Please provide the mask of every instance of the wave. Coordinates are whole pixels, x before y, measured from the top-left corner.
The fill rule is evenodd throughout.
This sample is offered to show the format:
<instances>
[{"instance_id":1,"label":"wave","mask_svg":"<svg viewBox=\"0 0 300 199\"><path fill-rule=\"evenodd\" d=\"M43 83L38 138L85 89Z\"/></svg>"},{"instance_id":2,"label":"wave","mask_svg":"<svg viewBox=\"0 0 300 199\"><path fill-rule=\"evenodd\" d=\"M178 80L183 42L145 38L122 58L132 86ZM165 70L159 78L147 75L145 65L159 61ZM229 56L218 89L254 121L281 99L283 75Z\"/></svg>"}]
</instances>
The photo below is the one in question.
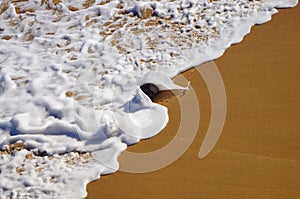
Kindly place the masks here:
<instances>
[{"instance_id":1,"label":"wave","mask_svg":"<svg viewBox=\"0 0 300 199\"><path fill-rule=\"evenodd\" d=\"M122 151L126 150L127 145L133 144L157 134L165 127L168 121L167 108L153 102L139 87L150 82L161 90L186 89L174 84L171 78L188 69L219 57L233 44L241 42L244 36L249 33L252 25L265 23L277 12L276 8L292 7L297 4L298 0L241 0L237 1L179 0L146 1L116 0L70 1L30 0L28 1L2 1L0 12L0 146L2 150L0 158L0 194L4 196L56 198L65 197L81 198L86 196L85 186L89 182L98 178L102 175L114 172L119 168L117 158Z\"/></svg>"}]
</instances>

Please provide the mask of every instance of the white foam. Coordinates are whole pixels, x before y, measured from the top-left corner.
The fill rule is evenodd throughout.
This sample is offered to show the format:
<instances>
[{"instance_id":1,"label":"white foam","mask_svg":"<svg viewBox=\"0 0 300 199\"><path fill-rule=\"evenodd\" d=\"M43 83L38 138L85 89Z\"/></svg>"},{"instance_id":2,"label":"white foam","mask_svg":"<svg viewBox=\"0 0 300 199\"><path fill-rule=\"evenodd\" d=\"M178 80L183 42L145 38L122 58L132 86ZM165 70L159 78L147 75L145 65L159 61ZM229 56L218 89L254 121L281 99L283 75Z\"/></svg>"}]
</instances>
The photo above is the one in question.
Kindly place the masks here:
<instances>
[{"instance_id":1,"label":"white foam","mask_svg":"<svg viewBox=\"0 0 300 199\"><path fill-rule=\"evenodd\" d=\"M165 126L168 120L167 108L154 103L138 88L144 83L155 83L161 90L176 89L185 89L174 84L171 79L177 74L192 67L219 57L232 44L240 42L254 24L260 24L269 21L272 15L278 11L274 7L294 7L298 0L229 1L223 0L210 2L205 0L173 1L121 1L117 0L106 2L98 0L88 7L77 1L64 0L55 6L51 1L30 1L6 4L8 7L0 16L0 147L4 149L13 143L22 142L27 148L9 155L0 155L0 195L18 197L42 197L59 198L63 197L81 198L86 195L85 186L90 181L99 178L101 174L111 173L118 169L117 157L127 146L159 133ZM28 159L28 154L45 152L53 156L34 156ZM92 152L94 157L87 157L77 152ZM154 13L149 17L143 10ZM16 13L17 10L25 13Z\"/></svg>"}]
</instances>

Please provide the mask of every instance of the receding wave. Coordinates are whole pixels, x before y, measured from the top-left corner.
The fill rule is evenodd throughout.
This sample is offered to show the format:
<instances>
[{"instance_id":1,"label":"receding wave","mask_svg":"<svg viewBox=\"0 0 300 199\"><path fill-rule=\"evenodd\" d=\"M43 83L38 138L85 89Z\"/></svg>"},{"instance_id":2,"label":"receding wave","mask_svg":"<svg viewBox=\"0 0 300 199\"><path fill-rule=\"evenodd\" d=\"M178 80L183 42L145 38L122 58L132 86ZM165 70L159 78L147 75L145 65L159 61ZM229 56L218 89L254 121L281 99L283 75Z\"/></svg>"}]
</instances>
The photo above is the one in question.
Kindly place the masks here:
<instances>
[{"instance_id":1,"label":"receding wave","mask_svg":"<svg viewBox=\"0 0 300 199\"><path fill-rule=\"evenodd\" d=\"M153 102L139 87L150 82L156 85L159 90L185 89L174 84L171 78L185 70L221 56L230 45L241 41L254 24L259 24L269 21L272 15L277 12L276 7L294 7L298 0L241 0L237 1L219 0L165 0L157 1L101 0L76 1L66 0L43 0L11 1L3 0L0 9L0 177L0 193L3 197L22 198L34 197L39 198L59 198L63 197L82 198L86 195L85 187L87 183L98 178L103 174L112 173L118 169L117 157L128 145L153 136L161 131L168 122L167 108Z\"/></svg>"}]
</instances>

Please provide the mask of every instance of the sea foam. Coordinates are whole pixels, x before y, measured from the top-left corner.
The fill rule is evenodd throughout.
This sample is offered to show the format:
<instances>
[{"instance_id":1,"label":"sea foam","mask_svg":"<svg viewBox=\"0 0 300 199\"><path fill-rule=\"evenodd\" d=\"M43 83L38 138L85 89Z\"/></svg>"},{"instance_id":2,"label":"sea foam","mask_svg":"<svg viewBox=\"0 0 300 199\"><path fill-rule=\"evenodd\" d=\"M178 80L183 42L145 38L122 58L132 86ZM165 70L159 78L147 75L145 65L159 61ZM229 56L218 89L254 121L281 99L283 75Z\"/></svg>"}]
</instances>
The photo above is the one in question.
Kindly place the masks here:
<instances>
[{"instance_id":1,"label":"sea foam","mask_svg":"<svg viewBox=\"0 0 300 199\"><path fill-rule=\"evenodd\" d=\"M2 1L0 12L0 145L2 151L0 155L0 193L1 197L24 198L32 197L41 198L83 198L86 194L85 187L87 183L100 177L100 175L111 173L118 169L117 157L130 144L134 144L143 139L151 137L160 132L168 122L167 108L153 102L141 91L140 86L146 83L154 83L160 90L185 89L174 84L171 78L185 70L221 56L230 45L241 41L254 24L260 24L269 21L278 8L296 6L298 0L238 0L234 1L182 0L175 1L167 0L156 1L106 0L86 1L88 2L66 0L56 1L29 0L27 1Z\"/></svg>"}]
</instances>

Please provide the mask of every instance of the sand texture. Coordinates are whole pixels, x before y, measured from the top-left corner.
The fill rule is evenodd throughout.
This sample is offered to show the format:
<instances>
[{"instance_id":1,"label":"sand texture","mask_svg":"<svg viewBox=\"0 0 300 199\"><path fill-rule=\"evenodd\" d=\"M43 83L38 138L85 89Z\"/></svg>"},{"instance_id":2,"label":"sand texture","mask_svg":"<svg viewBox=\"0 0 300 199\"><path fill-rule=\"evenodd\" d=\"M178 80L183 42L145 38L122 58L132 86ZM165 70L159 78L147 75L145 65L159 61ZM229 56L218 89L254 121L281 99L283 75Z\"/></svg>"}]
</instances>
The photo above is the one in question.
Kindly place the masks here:
<instances>
[{"instance_id":1,"label":"sand texture","mask_svg":"<svg viewBox=\"0 0 300 199\"><path fill-rule=\"evenodd\" d=\"M204 159L198 159L198 153L210 121L211 111L211 104L207 87L200 75L193 68L183 74L190 81L197 94L201 111L200 126L198 133L191 146L181 158L166 168L150 173L136 174L121 172L106 176L88 185L88 199L99 198L300 198L300 121L299 117L300 111L300 36L300 5L295 8L280 10L279 14L274 15L272 21L265 24L253 27L251 33L245 37L242 42L229 48L222 57L214 61L222 75L227 95L227 116L222 134L217 144L211 153ZM165 129L155 137L141 142L128 148L129 151L140 152L149 152L163 147L175 136L181 118L177 98L186 96L175 95L170 92L164 92L157 97L156 101L168 107L170 116L170 121ZM183 118L189 120L193 118Z\"/></svg>"}]
</instances>

